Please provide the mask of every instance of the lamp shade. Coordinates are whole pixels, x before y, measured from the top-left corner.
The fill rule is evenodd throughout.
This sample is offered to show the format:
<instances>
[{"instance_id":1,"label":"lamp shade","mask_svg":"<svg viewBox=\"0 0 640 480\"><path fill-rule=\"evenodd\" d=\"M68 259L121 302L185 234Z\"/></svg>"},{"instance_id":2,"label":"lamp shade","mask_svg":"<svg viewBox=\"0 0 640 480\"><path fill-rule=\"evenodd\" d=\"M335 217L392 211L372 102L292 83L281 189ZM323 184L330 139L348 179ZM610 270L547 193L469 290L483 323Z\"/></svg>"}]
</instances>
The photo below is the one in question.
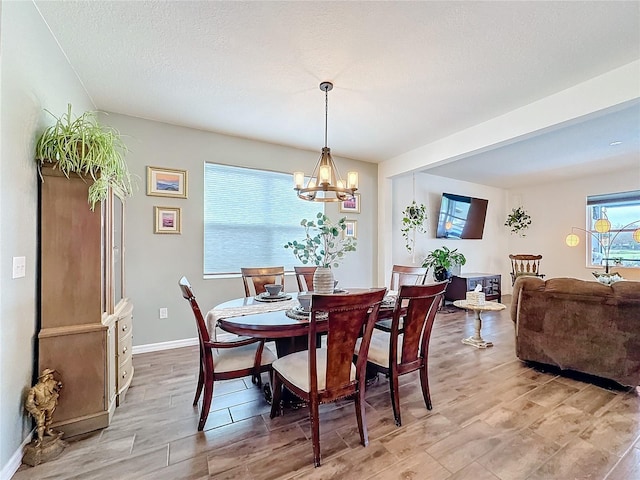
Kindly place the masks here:
<instances>
[{"instance_id":1,"label":"lamp shade","mask_svg":"<svg viewBox=\"0 0 640 480\"><path fill-rule=\"evenodd\" d=\"M595 223L594 227L597 232L601 233L605 233L610 231L611 225L610 221L608 219L604 218L599 218Z\"/></svg>"},{"instance_id":2,"label":"lamp shade","mask_svg":"<svg viewBox=\"0 0 640 480\"><path fill-rule=\"evenodd\" d=\"M567 235L565 241L568 246L573 247L577 246L579 243L579 238L576 234L570 233L572 234Z\"/></svg>"}]
</instances>

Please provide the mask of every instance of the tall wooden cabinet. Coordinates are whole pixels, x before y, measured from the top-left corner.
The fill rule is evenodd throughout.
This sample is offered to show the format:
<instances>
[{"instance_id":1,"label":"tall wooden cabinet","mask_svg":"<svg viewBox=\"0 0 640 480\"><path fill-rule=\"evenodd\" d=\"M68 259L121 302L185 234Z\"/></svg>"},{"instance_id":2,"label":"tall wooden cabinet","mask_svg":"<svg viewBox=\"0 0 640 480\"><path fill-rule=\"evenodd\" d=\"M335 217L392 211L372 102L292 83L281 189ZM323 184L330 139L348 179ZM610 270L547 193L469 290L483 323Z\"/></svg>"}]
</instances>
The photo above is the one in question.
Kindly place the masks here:
<instances>
[{"instance_id":1,"label":"tall wooden cabinet","mask_svg":"<svg viewBox=\"0 0 640 480\"><path fill-rule=\"evenodd\" d=\"M132 306L125 296L124 281L124 204L115 194L91 211L87 199L91 179L85 179L72 175L68 179L56 169L45 167L42 171L43 180L40 184L39 207L39 293L40 297L38 347L39 369L52 368L57 371L63 384L52 426L71 436L108 426L117 404L124 396L133 376L131 357ZM130 343L123 353L122 341ZM127 335L121 335L122 328L127 330Z\"/></svg>"}]
</instances>

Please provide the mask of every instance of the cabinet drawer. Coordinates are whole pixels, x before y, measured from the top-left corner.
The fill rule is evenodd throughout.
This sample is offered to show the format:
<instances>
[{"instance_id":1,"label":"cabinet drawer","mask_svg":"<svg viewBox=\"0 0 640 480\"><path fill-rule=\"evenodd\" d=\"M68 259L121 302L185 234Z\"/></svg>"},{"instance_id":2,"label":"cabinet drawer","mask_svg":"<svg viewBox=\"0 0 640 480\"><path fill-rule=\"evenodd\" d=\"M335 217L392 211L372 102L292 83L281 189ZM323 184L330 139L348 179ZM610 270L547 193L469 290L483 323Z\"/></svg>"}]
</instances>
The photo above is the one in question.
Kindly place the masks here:
<instances>
[{"instance_id":1,"label":"cabinet drawer","mask_svg":"<svg viewBox=\"0 0 640 480\"><path fill-rule=\"evenodd\" d=\"M124 386L128 385L133 374L133 368L132 357L130 356L124 360L120 365L118 371L118 393Z\"/></svg>"},{"instance_id":2,"label":"cabinet drawer","mask_svg":"<svg viewBox=\"0 0 640 480\"><path fill-rule=\"evenodd\" d=\"M132 328L132 324L133 320L132 316L125 317L119 318L117 322L118 336L119 339L124 339L124 337L131 334Z\"/></svg>"},{"instance_id":3,"label":"cabinet drawer","mask_svg":"<svg viewBox=\"0 0 640 480\"><path fill-rule=\"evenodd\" d=\"M124 361L132 356L132 336L130 331L129 334L118 340L117 348L117 352L118 364L124 363Z\"/></svg>"}]
</instances>

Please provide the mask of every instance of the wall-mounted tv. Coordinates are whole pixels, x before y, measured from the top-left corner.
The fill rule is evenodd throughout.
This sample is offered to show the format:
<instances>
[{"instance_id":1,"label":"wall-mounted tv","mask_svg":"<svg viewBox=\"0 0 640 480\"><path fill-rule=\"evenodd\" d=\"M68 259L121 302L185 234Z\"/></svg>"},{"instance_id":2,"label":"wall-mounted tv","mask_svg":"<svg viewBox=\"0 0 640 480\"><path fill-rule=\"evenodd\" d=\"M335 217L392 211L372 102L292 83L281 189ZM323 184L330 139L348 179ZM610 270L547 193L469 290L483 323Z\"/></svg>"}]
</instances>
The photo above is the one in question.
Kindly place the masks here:
<instances>
[{"instance_id":1,"label":"wall-mounted tv","mask_svg":"<svg viewBox=\"0 0 640 480\"><path fill-rule=\"evenodd\" d=\"M488 200L459 195L443 192L439 214L436 238L463 239L482 239L484 227L485 222Z\"/></svg>"}]
</instances>

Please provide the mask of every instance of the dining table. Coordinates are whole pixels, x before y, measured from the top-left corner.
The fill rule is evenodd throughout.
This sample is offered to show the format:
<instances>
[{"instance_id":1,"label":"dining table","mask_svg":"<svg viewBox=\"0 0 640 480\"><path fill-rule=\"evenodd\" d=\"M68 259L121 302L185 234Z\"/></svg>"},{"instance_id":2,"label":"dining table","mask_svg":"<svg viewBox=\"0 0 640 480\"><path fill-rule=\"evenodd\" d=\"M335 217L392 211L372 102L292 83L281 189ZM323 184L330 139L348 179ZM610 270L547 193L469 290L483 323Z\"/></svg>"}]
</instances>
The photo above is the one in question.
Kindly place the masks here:
<instances>
[{"instance_id":1,"label":"dining table","mask_svg":"<svg viewBox=\"0 0 640 480\"><path fill-rule=\"evenodd\" d=\"M278 357L306 349L308 345L309 315L300 311L297 297L300 292L283 293L281 300L265 300L268 296L257 296L236 298L217 305L207 313L206 319L209 332L214 338L217 327L227 332L243 336L273 340L275 344ZM394 292L388 292L379 310L377 321L383 325L385 321L392 317L395 304ZM372 290L365 288L356 288L345 290L338 290L334 293L361 293ZM324 320L319 320L318 326L320 331L327 331L323 326Z\"/></svg>"},{"instance_id":2,"label":"dining table","mask_svg":"<svg viewBox=\"0 0 640 480\"><path fill-rule=\"evenodd\" d=\"M215 338L217 328L233 334L258 338L262 338L275 343L278 358L296 352L306 350L308 346L309 315L301 311L297 298L299 293L313 293L311 292L292 292L283 294L281 299L266 299L264 294L251 297L242 297L233 299L217 305L206 314L207 327L212 337ZM393 315L395 303L394 291L387 294L380 307L376 321L384 328L384 322L389 320ZM362 293L372 290L367 288L355 288L346 290L336 290L336 294ZM317 326L320 335L328 330L328 321L319 318ZM283 397L285 403L294 406L299 403L285 393ZM269 384L264 387L265 398L269 403L272 397Z\"/></svg>"}]
</instances>

